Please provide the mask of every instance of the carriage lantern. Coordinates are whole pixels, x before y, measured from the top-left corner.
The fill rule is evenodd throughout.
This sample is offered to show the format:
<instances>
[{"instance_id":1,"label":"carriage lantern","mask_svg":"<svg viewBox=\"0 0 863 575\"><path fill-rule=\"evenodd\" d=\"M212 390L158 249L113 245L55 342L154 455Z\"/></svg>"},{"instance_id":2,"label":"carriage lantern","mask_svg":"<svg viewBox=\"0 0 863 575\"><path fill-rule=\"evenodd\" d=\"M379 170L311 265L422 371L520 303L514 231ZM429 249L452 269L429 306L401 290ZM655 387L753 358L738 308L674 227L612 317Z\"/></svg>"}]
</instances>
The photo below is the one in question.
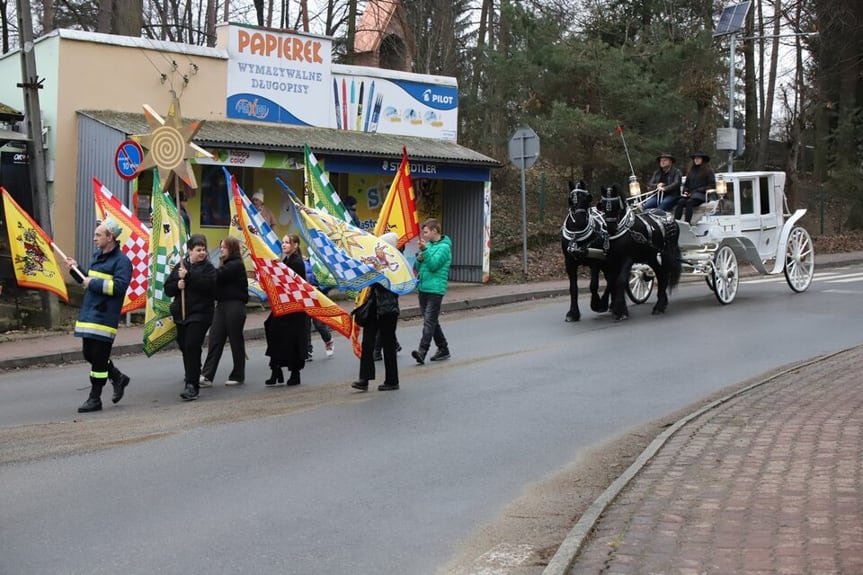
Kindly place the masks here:
<instances>
[{"instance_id":1,"label":"carriage lantern","mask_svg":"<svg viewBox=\"0 0 863 575\"><path fill-rule=\"evenodd\" d=\"M716 187L715 189L717 194L720 198L724 198L727 193L727 184L722 175L716 175Z\"/></svg>"},{"instance_id":2,"label":"carriage lantern","mask_svg":"<svg viewBox=\"0 0 863 575\"><path fill-rule=\"evenodd\" d=\"M636 198L641 195L641 191L640 186L635 175L631 175L628 180L628 191L630 198Z\"/></svg>"}]
</instances>

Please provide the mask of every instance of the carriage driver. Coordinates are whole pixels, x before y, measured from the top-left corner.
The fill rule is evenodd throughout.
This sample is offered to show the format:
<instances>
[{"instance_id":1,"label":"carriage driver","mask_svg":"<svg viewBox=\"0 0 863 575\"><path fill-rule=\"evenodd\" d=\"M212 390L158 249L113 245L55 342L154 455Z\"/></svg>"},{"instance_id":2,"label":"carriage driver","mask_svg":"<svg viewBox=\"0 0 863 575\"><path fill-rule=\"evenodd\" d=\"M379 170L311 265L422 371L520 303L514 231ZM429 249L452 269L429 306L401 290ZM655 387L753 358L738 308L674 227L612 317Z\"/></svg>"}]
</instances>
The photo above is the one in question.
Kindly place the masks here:
<instances>
[{"instance_id":1,"label":"carriage driver","mask_svg":"<svg viewBox=\"0 0 863 575\"><path fill-rule=\"evenodd\" d=\"M648 186L651 191L656 190L657 194L645 202L642 208L644 210L658 207L663 210L670 211L678 201L680 197L680 193L682 174L680 170L674 166L675 159L671 154L662 152L656 158L660 168L653 174L649 182Z\"/></svg>"}]
</instances>

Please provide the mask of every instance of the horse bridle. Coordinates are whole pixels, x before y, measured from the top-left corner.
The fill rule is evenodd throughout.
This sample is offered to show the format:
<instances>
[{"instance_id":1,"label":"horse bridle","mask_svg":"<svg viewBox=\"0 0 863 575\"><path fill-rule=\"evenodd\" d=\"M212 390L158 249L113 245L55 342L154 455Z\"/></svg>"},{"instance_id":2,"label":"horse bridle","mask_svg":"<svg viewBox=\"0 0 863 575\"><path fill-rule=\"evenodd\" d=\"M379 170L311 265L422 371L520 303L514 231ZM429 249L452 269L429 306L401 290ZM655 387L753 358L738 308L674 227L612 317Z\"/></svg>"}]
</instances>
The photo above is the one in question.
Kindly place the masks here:
<instances>
[{"instance_id":1,"label":"horse bridle","mask_svg":"<svg viewBox=\"0 0 863 575\"><path fill-rule=\"evenodd\" d=\"M624 199L620 196L610 196L602 195L600 201L606 205L603 214L603 218L606 224L609 222L617 222L617 231L613 235L609 235L609 239L612 240L619 238L628 232L634 223L635 219L634 214L628 207ZM611 213L614 204L617 204L619 209L623 211L623 216L619 218L617 217L609 217L605 214Z\"/></svg>"}]
</instances>

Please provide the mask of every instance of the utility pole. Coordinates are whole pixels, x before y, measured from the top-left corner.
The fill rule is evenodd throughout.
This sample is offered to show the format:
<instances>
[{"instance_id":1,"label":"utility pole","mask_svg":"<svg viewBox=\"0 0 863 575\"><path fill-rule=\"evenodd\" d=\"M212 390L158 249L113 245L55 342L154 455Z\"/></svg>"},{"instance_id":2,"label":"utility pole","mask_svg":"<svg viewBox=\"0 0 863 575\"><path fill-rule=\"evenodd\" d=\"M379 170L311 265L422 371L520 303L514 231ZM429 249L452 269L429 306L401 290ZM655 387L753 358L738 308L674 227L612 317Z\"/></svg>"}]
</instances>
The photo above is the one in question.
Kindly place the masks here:
<instances>
[{"instance_id":1,"label":"utility pole","mask_svg":"<svg viewBox=\"0 0 863 575\"><path fill-rule=\"evenodd\" d=\"M17 0L19 38L21 50L22 80L17 86L23 89L29 141L28 160L32 195L34 200L33 204L35 212L34 217L46 233L53 238L53 230L48 202L44 150L42 142L42 133L41 110L38 91L42 88L42 82L37 75L30 2L26 0ZM47 326L52 329L59 324L59 305L57 296L50 292L42 291L41 298Z\"/></svg>"}]
</instances>

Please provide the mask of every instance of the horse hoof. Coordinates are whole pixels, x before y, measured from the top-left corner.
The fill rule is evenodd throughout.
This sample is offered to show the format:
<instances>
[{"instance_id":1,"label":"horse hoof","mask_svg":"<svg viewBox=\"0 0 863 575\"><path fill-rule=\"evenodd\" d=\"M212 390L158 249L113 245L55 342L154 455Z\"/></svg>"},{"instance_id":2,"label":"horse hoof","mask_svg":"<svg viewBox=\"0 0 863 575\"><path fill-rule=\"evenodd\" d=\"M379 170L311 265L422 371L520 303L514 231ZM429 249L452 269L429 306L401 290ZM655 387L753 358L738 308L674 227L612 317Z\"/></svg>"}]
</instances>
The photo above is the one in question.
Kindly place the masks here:
<instances>
[{"instance_id":1,"label":"horse hoof","mask_svg":"<svg viewBox=\"0 0 863 575\"><path fill-rule=\"evenodd\" d=\"M653 309L652 311L652 315L664 315L665 311L664 309Z\"/></svg>"},{"instance_id":2,"label":"horse hoof","mask_svg":"<svg viewBox=\"0 0 863 575\"><path fill-rule=\"evenodd\" d=\"M615 316L615 321L623 321L628 319L628 315L623 315L619 316Z\"/></svg>"},{"instance_id":3,"label":"horse hoof","mask_svg":"<svg viewBox=\"0 0 863 575\"><path fill-rule=\"evenodd\" d=\"M565 317L565 322L569 323L570 322L576 322L580 320L581 319L577 316L573 316L569 314L568 313Z\"/></svg>"}]
</instances>

